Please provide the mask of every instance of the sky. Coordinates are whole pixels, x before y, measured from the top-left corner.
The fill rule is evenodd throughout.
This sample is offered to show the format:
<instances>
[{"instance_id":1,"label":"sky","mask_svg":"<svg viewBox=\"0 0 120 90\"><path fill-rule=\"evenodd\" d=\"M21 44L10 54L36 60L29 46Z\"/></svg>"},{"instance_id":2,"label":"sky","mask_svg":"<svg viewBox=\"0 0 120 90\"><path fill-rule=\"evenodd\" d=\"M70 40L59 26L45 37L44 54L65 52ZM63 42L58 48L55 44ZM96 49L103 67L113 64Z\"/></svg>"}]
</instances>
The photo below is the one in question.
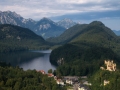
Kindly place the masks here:
<instances>
[{"instance_id":1,"label":"sky","mask_svg":"<svg viewBox=\"0 0 120 90\"><path fill-rule=\"evenodd\" d=\"M102 21L105 25L109 27L113 30L120 30L120 0L0 0L0 11L14 11L18 14L19 14L23 17L27 19L27 18L31 18L34 20L39 20L44 17L47 17L55 21L58 21L65 18L69 18L73 20L74 21L82 23L89 23L95 20L100 21Z\"/></svg>"}]
</instances>

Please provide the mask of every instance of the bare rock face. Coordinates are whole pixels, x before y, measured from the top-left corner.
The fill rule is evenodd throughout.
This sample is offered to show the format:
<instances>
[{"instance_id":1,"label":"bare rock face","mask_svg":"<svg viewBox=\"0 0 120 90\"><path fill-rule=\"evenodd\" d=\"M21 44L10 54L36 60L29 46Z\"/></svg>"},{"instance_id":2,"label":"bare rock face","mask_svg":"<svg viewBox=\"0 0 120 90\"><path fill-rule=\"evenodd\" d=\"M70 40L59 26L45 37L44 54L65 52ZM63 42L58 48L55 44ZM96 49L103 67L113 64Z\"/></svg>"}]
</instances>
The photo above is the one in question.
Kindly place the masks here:
<instances>
[{"instance_id":1,"label":"bare rock face","mask_svg":"<svg viewBox=\"0 0 120 90\"><path fill-rule=\"evenodd\" d=\"M65 19L62 20L57 23L59 25L67 29L77 24L78 23L74 22L70 19L65 18Z\"/></svg>"}]
</instances>

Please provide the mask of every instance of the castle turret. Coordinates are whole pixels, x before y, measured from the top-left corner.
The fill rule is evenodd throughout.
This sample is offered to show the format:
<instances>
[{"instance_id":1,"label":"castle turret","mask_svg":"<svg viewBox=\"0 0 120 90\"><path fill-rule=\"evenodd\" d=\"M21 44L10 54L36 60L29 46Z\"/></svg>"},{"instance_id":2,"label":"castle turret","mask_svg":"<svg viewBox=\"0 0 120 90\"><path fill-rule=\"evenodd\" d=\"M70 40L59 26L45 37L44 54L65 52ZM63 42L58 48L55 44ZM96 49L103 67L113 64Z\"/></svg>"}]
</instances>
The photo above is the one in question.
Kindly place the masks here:
<instances>
[{"instance_id":1,"label":"castle turret","mask_svg":"<svg viewBox=\"0 0 120 90\"><path fill-rule=\"evenodd\" d=\"M107 67L107 69L105 70L112 71L116 71L116 63L113 63L113 59L112 61L108 60L109 61L105 60L105 64Z\"/></svg>"}]
</instances>

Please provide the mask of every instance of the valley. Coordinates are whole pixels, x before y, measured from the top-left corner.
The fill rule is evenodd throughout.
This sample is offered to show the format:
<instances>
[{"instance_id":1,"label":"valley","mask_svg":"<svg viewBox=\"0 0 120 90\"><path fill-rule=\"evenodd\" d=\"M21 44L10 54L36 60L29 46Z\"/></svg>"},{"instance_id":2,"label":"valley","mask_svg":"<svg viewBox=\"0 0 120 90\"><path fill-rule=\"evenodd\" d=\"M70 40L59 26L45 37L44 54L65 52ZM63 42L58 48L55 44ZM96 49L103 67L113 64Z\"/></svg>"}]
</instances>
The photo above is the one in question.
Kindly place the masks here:
<instances>
[{"instance_id":1,"label":"valley","mask_svg":"<svg viewBox=\"0 0 120 90\"><path fill-rule=\"evenodd\" d=\"M31 51L42 50L47 50L52 48L52 52L48 54L45 55L47 56L42 58L43 62L38 62L42 59L40 58L35 57L37 58L32 57L32 54L25 54L26 58L26 60L22 59L23 60L20 59L15 61L11 58L10 62L12 66L11 67L14 73L14 69L14 67L20 71L21 70L22 75L25 76L22 72L26 72L28 73L27 77L32 78L33 78L34 74L31 75L28 69L34 69L38 70L45 69L47 66L46 72L50 70L47 68L55 70L52 73L56 76L58 80L64 79L63 78L63 76L87 76L90 83L92 83L92 86L87 86L92 90L96 90L97 87L99 87L99 90L119 90L119 85L120 79L119 81L120 71L119 73L120 65L120 37L115 34L109 27L105 26L102 22L98 21L94 21L88 24L79 24L74 22L69 19L64 19L56 23L53 21L45 17L38 21L35 21L31 19L25 19L19 15L14 12L8 11L6 12L0 12L0 18L1 16L0 23L0 55L2 56L3 54L10 53L16 53L22 51L28 51L33 50ZM41 80L38 76L35 76L36 77L37 77L39 81L35 84L34 88L39 88L36 86L39 82L40 87L45 88L42 90L54 90L49 88L53 88L52 84L53 84L55 89L59 87L63 89L61 90L67 90L65 89L69 87L69 85L64 86L66 87L61 87L60 83L57 86L55 81L51 81L53 80L53 78L49 80L45 75L45 77L40 74L39 76L45 78ZM101 66L105 67L104 62L106 60L113 60L116 64L117 68L118 69L114 71L110 71L102 70L100 68ZM4 89L9 88L9 81L11 76L8 78L4 81L3 76L3 74L0 78L2 78L3 79L0 79L6 83L0 82L0 84L3 90ZM28 62L23 64L19 67L16 66L19 64L12 65L13 63L18 61L19 63L26 61L28 57L34 58L34 60L29 63ZM111 82L108 85L104 86L103 85L104 80L109 81ZM78 83L74 84L75 88L82 84L81 80L79 80L79 84ZM1 60L1 63L6 62L5 57ZM47 79L52 82L51 85L48 83L46 83ZM24 89L30 87L27 85L23 85ZM11 69L5 65L5 70ZM21 81L26 81L25 77L23 77ZM37 75L36 71L32 70L30 72L32 73L33 71ZM57 67L50 66L51 64L57 66ZM36 54L34 55L36 56L40 56L42 55ZM10 86L12 89L17 87L16 85L16 87ZM40 66L37 68L32 68L37 66L35 65ZM19 68L23 68L25 70L23 70ZM112 86L112 83L116 83L114 84ZM33 61L35 60L35 64ZM14 81L13 79L12 77L12 81ZM18 73L16 70L15 72ZM46 63L49 62L49 64ZM14 82L17 83L17 81ZM47 60L46 62L44 61ZM12 84L15 85L17 84Z\"/></svg>"}]
</instances>

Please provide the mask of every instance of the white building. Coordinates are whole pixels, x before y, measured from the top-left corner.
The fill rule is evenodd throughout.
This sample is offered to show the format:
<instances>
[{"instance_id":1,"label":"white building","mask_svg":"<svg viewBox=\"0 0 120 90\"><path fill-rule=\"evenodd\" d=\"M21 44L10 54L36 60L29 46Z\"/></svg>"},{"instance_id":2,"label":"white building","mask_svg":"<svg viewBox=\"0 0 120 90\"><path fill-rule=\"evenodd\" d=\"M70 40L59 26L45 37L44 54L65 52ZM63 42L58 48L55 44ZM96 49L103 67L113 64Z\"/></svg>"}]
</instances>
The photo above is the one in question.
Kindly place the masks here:
<instances>
[{"instance_id":1,"label":"white building","mask_svg":"<svg viewBox=\"0 0 120 90\"><path fill-rule=\"evenodd\" d=\"M110 83L110 81L104 80L104 86Z\"/></svg>"},{"instance_id":2,"label":"white building","mask_svg":"<svg viewBox=\"0 0 120 90\"><path fill-rule=\"evenodd\" d=\"M64 82L60 79L58 79L56 80L57 84L62 85L64 85Z\"/></svg>"},{"instance_id":3,"label":"white building","mask_svg":"<svg viewBox=\"0 0 120 90\"><path fill-rule=\"evenodd\" d=\"M73 82L73 81L69 79L67 79L66 82L67 84L71 84L72 86Z\"/></svg>"},{"instance_id":4,"label":"white building","mask_svg":"<svg viewBox=\"0 0 120 90\"><path fill-rule=\"evenodd\" d=\"M78 90L90 90L86 85L80 84L78 88Z\"/></svg>"}]
</instances>

